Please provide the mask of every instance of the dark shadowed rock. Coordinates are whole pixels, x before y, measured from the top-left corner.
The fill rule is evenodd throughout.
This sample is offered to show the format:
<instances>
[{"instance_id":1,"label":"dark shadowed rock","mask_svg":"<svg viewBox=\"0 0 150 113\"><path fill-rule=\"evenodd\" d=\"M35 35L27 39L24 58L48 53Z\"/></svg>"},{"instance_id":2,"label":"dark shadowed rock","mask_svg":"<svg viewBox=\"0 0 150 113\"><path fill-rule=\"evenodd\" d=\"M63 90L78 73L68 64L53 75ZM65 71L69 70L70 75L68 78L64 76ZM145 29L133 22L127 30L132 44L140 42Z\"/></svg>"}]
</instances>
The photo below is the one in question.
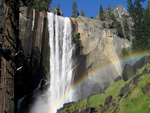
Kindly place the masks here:
<instances>
[{"instance_id":1,"label":"dark shadowed rock","mask_svg":"<svg viewBox=\"0 0 150 113\"><path fill-rule=\"evenodd\" d=\"M143 67L145 65L150 62L150 56L145 56L142 58L133 65L133 66L135 69L139 69Z\"/></svg>"},{"instance_id":2,"label":"dark shadowed rock","mask_svg":"<svg viewBox=\"0 0 150 113\"><path fill-rule=\"evenodd\" d=\"M139 78L143 75L141 74L136 75L129 83L132 84L137 85L138 81L139 83Z\"/></svg>"},{"instance_id":3,"label":"dark shadowed rock","mask_svg":"<svg viewBox=\"0 0 150 113\"><path fill-rule=\"evenodd\" d=\"M136 72L135 68L132 66L128 64L126 64L123 70L122 76L124 81L126 81L133 76Z\"/></svg>"},{"instance_id":4,"label":"dark shadowed rock","mask_svg":"<svg viewBox=\"0 0 150 113\"><path fill-rule=\"evenodd\" d=\"M119 97L121 97L125 94L130 90L129 85L130 84L126 84L125 86L121 88L120 92Z\"/></svg>"},{"instance_id":5,"label":"dark shadowed rock","mask_svg":"<svg viewBox=\"0 0 150 113\"><path fill-rule=\"evenodd\" d=\"M107 97L105 101L105 105L109 105L110 104L112 100L112 96L111 95Z\"/></svg>"},{"instance_id":6,"label":"dark shadowed rock","mask_svg":"<svg viewBox=\"0 0 150 113\"><path fill-rule=\"evenodd\" d=\"M143 87L142 88L142 92L145 94L150 94L150 85L149 84Z\"/></svg>"},{"instance_id":7,"label":"dark shadowed rock","mask_svg":"<svg viewBox=\"0 0 150 113\"><path fill-rule=\"evenodd\" d=\"M114 81L115 82L117 82L123 78L120 76L119 76L115 78Z\"/></svg>"}]
</instances>

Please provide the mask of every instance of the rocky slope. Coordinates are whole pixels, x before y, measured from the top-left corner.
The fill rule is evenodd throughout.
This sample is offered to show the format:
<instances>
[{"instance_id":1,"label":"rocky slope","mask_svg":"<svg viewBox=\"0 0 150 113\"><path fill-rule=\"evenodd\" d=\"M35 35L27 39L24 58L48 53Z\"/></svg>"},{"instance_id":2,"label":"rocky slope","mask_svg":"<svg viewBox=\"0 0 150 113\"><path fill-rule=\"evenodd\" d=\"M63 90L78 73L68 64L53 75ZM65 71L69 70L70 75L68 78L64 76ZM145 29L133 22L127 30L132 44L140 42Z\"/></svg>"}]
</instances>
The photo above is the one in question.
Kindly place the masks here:
<instances>
[{"instance_id":1,"label":"rocky slope","mask_svg":"<svg viewBox=\"0 0 150 113\"><path fill-rule=\"evenodd\" d=\"M106 113L111 113L109 112L118 113L124 113L131 112L136 113L134 112L142 113L146 113L150 112L149 106L150 104L150 100L149 102L150 96L150 62L150 56L145 56L147 57L144 57L133 65L137 71L126 81L123 80L122 77L118 77L113 81L115 82L110 83L109 87L106 89L104 93L92 96L80 101L81 102L75 102L64 104L63 109L62 107L59 111L58 109L58 113L69 113L67 112L76 113L101 113L99 112ZM123 70L127 72L126 68ZM128 76L129 73L125 75Z\"/></svg>"}]
</instances>

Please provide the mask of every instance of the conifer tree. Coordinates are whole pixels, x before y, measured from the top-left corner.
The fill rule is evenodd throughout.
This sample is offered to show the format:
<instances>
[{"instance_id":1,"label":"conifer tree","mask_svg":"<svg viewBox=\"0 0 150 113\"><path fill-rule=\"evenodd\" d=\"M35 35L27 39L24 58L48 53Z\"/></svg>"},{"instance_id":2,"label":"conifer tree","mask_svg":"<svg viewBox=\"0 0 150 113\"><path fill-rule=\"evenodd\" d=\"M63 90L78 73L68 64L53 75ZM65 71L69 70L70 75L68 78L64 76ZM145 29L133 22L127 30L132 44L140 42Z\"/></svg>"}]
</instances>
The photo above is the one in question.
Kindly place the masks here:
<instances>
[{"instance_id":1,"label":"conifer tree","mask_svg":"<svg viewBox=\"0 0 150 113\"><path fill-rule=\"evenodd\" d=\"M60 4L58 2L57 7L57 15L61 15L60 10Z\"/></svg>"},{"instance_id":2,"label":"conifer tree","mask_svg":"<svg viewBox=\"0 0 150 113\"><path fill-rule=\"evenodd\" d=\"M144 29L145 33L145 38L147 39L148 43L148 48L150 48L150 0L148 0L148 4L146 8L144 17L144 21L145 31Z\"/></svg>"},{"instance_id":3,"label":"conifer tree","mask_svg":"<svg viewBox=\"0 0 150 113\"><path fill-rule=\"evenodd\" d=\"M81 11L81 16L84 16L85 18L85 14L83 8Z\"/></svg>"},{"instance_id":4,"label":"conifer tree","mask_svg":"<svg viewBox=\"0 0 150 113\"><path fill-rule=\"evenodd\" d=\"M100 5L100 10L99 15L99 19L103 21L105 18L105 16L102 5Z\"/></svg>"},{"instance_id":5,"label":"conifer tree","mask_svg":"<svg viewBox=\"0 0 150 113\"><path fill-rule=\"evenodd\" d=\"M130 33L129 28L129 27L126 17L123 21L124 29L125 39L126 37L129 41L130 40L129 31Z\"/></svg>"},{"instance_id":6,"label":"conifer tree","mask_svg":"<svg viewBox=\"0 0 150 113\"><path fill-rule=\"evenodd\" d=\"M78 14L79 13L77 9L77 4L75 0L72 4L72 11L73 9L72 14L71 16L75 18L77 18Z\"/></svg>"},{"instance_id":7,"label":"conifer tree","mask_svg":"<svg viewBox=\"0 0 150 113\"><path fill-rule=\"evenodd\" d=\"M145 49L148 44L148 42L145 36L145 32L144 29L145 31L144 18L144 14L145 10L143 8L141 3L145 1L146 0L135 0L133 3L132 0L127 0L128 11L133 20L134 24L133 29L134 27L133 33L135 37L135 38L132 43L132 49L135 50Z\"/></svg>"}]
</instances>

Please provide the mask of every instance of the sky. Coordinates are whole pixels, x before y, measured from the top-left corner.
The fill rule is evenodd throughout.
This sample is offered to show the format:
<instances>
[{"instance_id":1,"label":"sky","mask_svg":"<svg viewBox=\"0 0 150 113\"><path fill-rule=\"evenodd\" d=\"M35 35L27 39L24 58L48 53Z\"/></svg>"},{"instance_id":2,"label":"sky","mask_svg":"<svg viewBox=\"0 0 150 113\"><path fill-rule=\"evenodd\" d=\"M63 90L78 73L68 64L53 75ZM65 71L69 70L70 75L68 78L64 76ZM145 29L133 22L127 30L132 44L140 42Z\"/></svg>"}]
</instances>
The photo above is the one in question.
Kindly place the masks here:
<instances>
[{"instance_id":1,"label":"sky","mask_svg":"<svg viewBox=\"0 0 150 113\"><path fill-rule=\"evenodd\" d=\"M54 8L57 8L57 4L60 3L60 8L62 11L65 17L71 17L72 13L72 5L73 1L76 1L77 3L78 9L80 13L82 9L84 10L85 14L86 17L90 18L91 16L95 17L99 12L100 6L101 3L103 7L103 10L107 9L109 4L110 6L111 7L119 5L123 5L125 8L126 10L127 8L126 0L52 0L52 4L50 6ZM143 7L146 8L147 5L147 1L149 0L147 0L143 3Z\"/></svg>"}]
</instances>

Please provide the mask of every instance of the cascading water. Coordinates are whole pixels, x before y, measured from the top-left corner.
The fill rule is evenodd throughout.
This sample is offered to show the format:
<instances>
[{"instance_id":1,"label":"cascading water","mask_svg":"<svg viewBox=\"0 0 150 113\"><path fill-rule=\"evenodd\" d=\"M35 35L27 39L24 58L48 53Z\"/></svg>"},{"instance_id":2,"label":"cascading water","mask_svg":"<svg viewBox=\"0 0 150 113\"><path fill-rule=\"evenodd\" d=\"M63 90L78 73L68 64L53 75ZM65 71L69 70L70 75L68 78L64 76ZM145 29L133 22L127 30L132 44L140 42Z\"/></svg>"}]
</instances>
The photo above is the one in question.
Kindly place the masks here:
<instances>
[{"instance_id":1,"label":"cascading water","mask_svg":"<svg viewBox=\"0 0 150 113\"><path fill-rule=\"evenodd\" d=\"M65 94L66 94L71 90L73 82L72 65L73 64L72 57L72 51L73 47L72 40L72 33L71 22L69 18L65 17L58 16L51 13L48 13L48 21L49 35L50 53L50 87L48 91L49 92L49 96L50 110L52 110L54 106L55 106L63 100L60 99L65 98ZM72 99L71 94L69 98L70 99L65 100L64 104L66 102L72 101ZM63 105L57 105L60 107Z\"/></svg>"}]
</instances>

